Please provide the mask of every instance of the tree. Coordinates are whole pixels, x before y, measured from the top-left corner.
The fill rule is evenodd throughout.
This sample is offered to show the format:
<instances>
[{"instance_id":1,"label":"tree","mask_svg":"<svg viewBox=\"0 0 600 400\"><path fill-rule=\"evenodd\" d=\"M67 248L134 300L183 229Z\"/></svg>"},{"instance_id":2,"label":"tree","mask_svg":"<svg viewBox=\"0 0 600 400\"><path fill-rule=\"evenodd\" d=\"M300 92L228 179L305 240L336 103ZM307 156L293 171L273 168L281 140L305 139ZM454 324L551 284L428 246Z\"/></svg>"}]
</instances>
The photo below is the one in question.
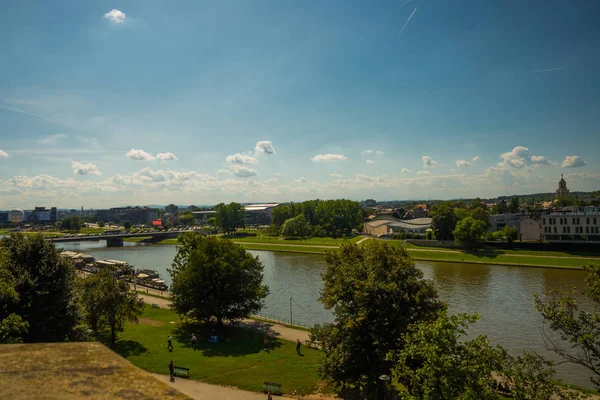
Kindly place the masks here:
<instances>
[{"instance_id":1,"label":"tree","mask_svg":"<svg viewBox=\"0 0 600 400\"><path fill-rule=\"evenodd\" d=\"M517 196L513 196L511 200L511 202L508 208L509 212L512 213L518 213L520 208L520 204L519 199Z\"/></svg>"},{"instance_id":2,"label":"tree","mask_svg":"<svg viewBox=\"0 0 600 400\"><path fill-rule=\"evenodd\" d=\"M472 217L468 217L463 220L458 222L454 231L453 234L457 245L463 245L467 247L475 247L482 241L487 231L487 226L483 221L477 220Z\"/></svg>"},{"instance_id":3,"label":"tree","mask_svg":"<svg viewBox=\"0 0 600 400\"><path fill-rule=\"evenodd\" d=\"M132 225L132 223L128 220L123 223L124 230L129 231L131 229Z\"/></svg>"},{"instance_id":4,"label":"tree","mask_svg":"<svg viewBox=\"0 0 600 400\"><path fill-rule=\"evenodd\" d=\"M498 399L497 393L489 386L493 373L511 386L511 397L520 400L572 399L579 398L578 394L563 388L564 384L561 380L555 378L553 364L535 353L525 352L520 356L510 356L501 346L491 347L487 336L479 336L471 340L466 340L466 328L478 319L478 315L448 315L443 312L436 321L413 324L404 338L406 344L402 351L388 355L396 364L394 371L397 378L407 389L408 393L399 395L406 400L469 399Z\"/></svg>"},{"instance_id":5,"label":"tree","mask_svg":"<svg viewBox=\"0 0 600 400\"><path fill-rule=\"evenodd\" d=\"M190 211L189 213L185 213L178 216L179 223L185 225L193 225L195 220L195 219L192 213Z\"/></svg>"},{"instance_id":6,"label":"tree","mask_svg":"<svg viewBox=\"0 0 600 400\"><path fill-rule=\"evenodd\" d=\"M233 234L239 228L244 227L244 209L241 204L232 202L228 205L223 203L218 204L215 208L216 215L215 216L215 220L216 226L222 229L226 234Z\"/></svg>"},{"instance_id":7,"label":"tree","mask_svg":"<svg viewBox=\"0 0 600 400\"><path fill-rule=\"evenodd\" d=\"M452 235L457 223L457 218L452 207L447 203L441 203L432 207L430 215L432 219L432 227L438 240L452 240Z\"/></svg>"},{"instance_id":8,"label":"tree","mask_svg":"<svg viewBox=\"0 0 600 400\"><path fill-rule=\"evenodd\" d=\"M61 222L61 230L67 230L73 232L78 232L80 231L82 226L82 222L80 218L78 216L74 215L65 219Z\"/></svg>"},{"instance_id":9,"label":"tree","mask_svg":"<svg viewBox=\"0 0 600 400\"><path fill-rule=\"evenodd\" d=\"M366 245L344 244L337 250L326 255L327 269L323 276L324 284L320 299L326 309L333 310L336 322L315 327L311 334L312 339L321 343L323 351L317 370L321 376L331 379L338 388L352 386L368 397L373 393L379 382L378 377L382 374L389 374L393 363L385 357L389 352L401 350L403 346L401 338L411 324L424 320L433 320L447 307L438 298L432 282L423 278L423 273L417 268L405 249L393 247L379 241L369 241Z\"/></svg>"},{"instance_id":10,"label":"tree","mask_svg":"<svg viewBox=\"0 0 600 400\"><path fill-rule=\"evenodd\" d=\"M508 206L506 200L502 199L501 201L495 204L492 208L491 213L494 214L503 214L507 212L508 210Z\"/></svg>"},{"instance_id":11,"label":"tree","mask_svg":"<svg viewBox=\"0 0 600 400\"><path fill-rule=\"evenodd\" d=\"M85 308L87 321L91 328L96 333L106 328L110 328L110 342L112 347L116 344L117 332L123 332L125 322L137 322L137 318L142 314L144 307L144 303L142 299L138 297L136 293L131 291L128 283L122 280L116 279L108 268L103 270L85 279L83 283L83 303Z\"/></svg>"},{"instance_id":12,"label":"tree","mask_svg":"<svg viewBox=\"0 0 600 400\"><path fill-rule=\"evenodd\" d=\"M565 207L572 206L574 203L572 199L568 197L560 197L554 201L554 206L560 208Z\"/></svg>"},{"instance_id":13,"label":"tree","mask_svg":"<svg viewBox=\"0 0 600 400\"><path fill-rule=\"evenodd\" d=\"M9 301L0 306L1 312L4 316L16 315L10 318L12 326L29 327L25 333L21 328L23 342L50 342L72 340L80 337L81 331L82 314L77 302L75 268L69 261L60 256L60 252L53 243L46 241L41 235L29 236L14 234L1 242L2 254L0 261L0 274L3 285L2 294Z\"/></svg>"},{"instance_id":14,"label":"tree","mask_svg":"<svg viewBox=\"0 0 600 400\"><path fill-rule=\"evenodd\" d=\"M22 343L25 335L28 329L28 323L23 320L21 316L10 311L16 308L19 302L19 295L16 290L14 278L8 270L3 267L4 263L2 255L0 252L0 343Z\"/></svg>"},{"instance_id":15,"label":"tree","mask_svg":"<svg viewBox=\"0 0 600 400\"><path fill-rule=\"evenodd\" d=\"M548 349L556 353L568 362L581 365L585 367L596 375L590 380L600 389L600 343L598 339L600 335L600 313L597 308L600 303L600 266L594 265L583 267L587 273L585 294L595 305L594 311L586 311L580 308L575 298L576 290L567 291L555 290L546 292L543 296L536 296L535 301L537 310L541 313L545 323L558 335L552 335L546 331L542 333ZM569 346L565 346L561 341L568 341Z\"/></svg>"},{"instance_id":16,"label":"tree","mask_svg":"<svg viewBox=\"0 0 600 400\"><path fill-rule=\"evenodd\" d=\"M98 223L98 227L100 228L104 228L105 227L105 223L103 221L99 221Z\"/></svg>"},{"instance_id":17,"label":"tree","mask_svg":"<svg viewBox=\"0 0 600 400\"><path fill-rule=\"evenodd\" d=\"M303 214L299 214L299 215L293 218L286 220L282 227L281 233L285 237L304 237L309 236L310 232L310 226L308 222Z\"/></svg>"},{"instance_id":18,"label":"tree","mask_svg":"<svg viewBox=\"0 0 600 400\"><path fill-rule=\"evenodd\" d=\"M178 237L179 248L169 272L172 278L171 292L173 309L181 315L187 315L203 322L215 316L218 328L222 327L224 319L237 320L259 311L263 305L263 301L269 292L268 287L262 284L263 276L263 266L259 259L246 252L242 247L226 239L220 239L213 236L206 237L190 232Z\"/></svg>"},{"instance_id":19,"label":"tree","mask_svg":"<svg viewBox=\"0 0 600 400\"><path fill-rule=\"evenodd\" d=\"M492 372L500 369L501 353L490 347L487 337L479 336L472 340L464 340L468 325L479 319L477 315L449 315L442 313L436 320L413 324L404 338L405 346L398 353L389 353L388 358L395 362L394 372L399 382L403 383L408 392L403 398L412 400L467 399L496 400L498 396L489 384Z\"/></svg>"}]
</instances>

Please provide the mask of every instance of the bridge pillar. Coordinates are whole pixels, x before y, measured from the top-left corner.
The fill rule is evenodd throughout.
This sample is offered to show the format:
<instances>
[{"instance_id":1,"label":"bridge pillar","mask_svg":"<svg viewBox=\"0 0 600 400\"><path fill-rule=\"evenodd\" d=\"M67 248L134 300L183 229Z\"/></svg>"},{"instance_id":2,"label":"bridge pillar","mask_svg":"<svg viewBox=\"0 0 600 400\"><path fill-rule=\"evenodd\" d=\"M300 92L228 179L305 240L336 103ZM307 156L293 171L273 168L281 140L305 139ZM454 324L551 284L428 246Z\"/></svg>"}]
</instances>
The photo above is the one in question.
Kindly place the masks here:
<instances>
[{"instance_id":1,"label":"bridge pillar","mask_svg":"<svg viewBox=\"0 0 600 400\"><path fill-rule=\"evenodd\" d=\"M107 245L107 247L118 247L123 246L123 239L119 237L115 238L108 238L106 239Z\"/></svg>"}]
</instances>

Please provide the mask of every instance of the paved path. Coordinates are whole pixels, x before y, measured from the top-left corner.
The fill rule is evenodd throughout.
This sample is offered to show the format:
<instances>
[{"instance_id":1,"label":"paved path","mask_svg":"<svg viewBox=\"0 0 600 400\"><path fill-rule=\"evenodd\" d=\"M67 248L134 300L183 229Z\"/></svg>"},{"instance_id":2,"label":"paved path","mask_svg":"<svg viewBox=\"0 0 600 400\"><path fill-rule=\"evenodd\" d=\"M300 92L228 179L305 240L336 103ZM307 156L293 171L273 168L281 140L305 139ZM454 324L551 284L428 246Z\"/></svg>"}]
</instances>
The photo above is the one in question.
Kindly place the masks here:
<instances>
[{"instance_id":1,"label":"paved path","mask_svg":"<svg viewBox=\"0 0 600 400\"><path fill-rule=\"evenodd\" d=\"M356 242L355 244L357 244L357 245L367 240L373 239L369 237L363 237L363 238Z\"/></svg>"},{"instance_id":2,"label":"paved path","mask_svg":"<svg viewBox=\"0 0 600 400\"><path fill-rule=\"evenodd\" d=\"M249 319L244 319L240 321L232 324L254 330L266 335L283 339L295 342L298 338L304 345L305 340L309 340L309 332L280 325L264 321L260 321ZM171 301L165 298L161 298L139 294L139 297L143 299L146 304L156 304L163 308L170 307Z\"/></svg>"},{"instance_id":3,"label":"paved path","mask_svg":"<svg viewBox=\"0 0 600 400\"><path fill-rule=\"evenodd\" d=\"M248 242L244 241L242 242L236 241L235 244L243 245L244 244L255 245L274 246L297 247L301 247L299 248L306 247L321 248L328 249L336 249L340 246L336 245L324 245L302 244L273 243L269 242Z\"/></svg>"}]
</instances>

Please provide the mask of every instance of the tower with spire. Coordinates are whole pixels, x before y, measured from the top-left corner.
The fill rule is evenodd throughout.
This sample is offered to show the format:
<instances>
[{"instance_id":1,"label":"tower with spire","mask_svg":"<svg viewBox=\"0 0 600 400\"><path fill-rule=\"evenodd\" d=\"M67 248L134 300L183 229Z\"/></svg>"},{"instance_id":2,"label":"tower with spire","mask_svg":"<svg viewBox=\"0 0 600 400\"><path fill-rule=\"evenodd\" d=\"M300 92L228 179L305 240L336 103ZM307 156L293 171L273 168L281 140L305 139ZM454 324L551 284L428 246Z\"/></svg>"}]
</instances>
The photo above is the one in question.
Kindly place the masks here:
<instances>
[{"instance_id":1,"label":"tower with spire","mask_svg":"<svg viewBox=\"0 0 600 400\"><path fill-rule=\"evenodd\" d=\"M569 190L567 189L566 182L564 179L562 172L561 174L561 178L558 184L558 188L556 191L556 198L569 197Z\"/></svg>"}]
</instances>

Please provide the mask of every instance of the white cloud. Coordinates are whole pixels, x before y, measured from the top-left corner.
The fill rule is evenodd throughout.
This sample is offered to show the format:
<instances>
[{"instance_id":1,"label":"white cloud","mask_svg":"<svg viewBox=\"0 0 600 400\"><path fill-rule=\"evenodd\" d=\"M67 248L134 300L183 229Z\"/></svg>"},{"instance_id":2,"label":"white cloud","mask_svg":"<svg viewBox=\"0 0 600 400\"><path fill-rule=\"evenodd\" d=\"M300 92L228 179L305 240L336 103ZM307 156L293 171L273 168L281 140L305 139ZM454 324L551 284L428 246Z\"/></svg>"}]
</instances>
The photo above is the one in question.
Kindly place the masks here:
<instances>
[{"instance_id":1,"label":"white cloud","mask_svg":"<svg viewBox=\"0 0 600 400\"><path fill-rule=\"evenodd\" d=\"M7 153L1 149L0 150L0 158L6 158L8 157L8 153Z\"/></svg>"},{"instance_id":2,"label":"white cloud","mask_svg":"<svg viewBox=\"0 0 600 400\"><path fill-rule=\"evenodd\" d=\"M366 160L366 164L374 164L374 161L372 160Z\"/></svg>"},{"instance_id":3,"label":"white cloud","mask_svg":"<svg viewBox=\"0 0 600 400\"><path fill-rule=\"evenodd\" d=\"M401 172L404 173L411 173L412 171L410 169L406 168L402 168Z\"/></svg>"},{"instance_id":4,"label":"white cloud","mask_svg":"<svg viewBox=\"0 0 600 400\"><path fill-rule=\"evenodd\" d=\"M415 174L417 174L417 176L427 176L431 175L431 172L429 171L419 171Z\"/></svg>"},{"instance_id":5,"label":"white cloud","mask_svg":"<svg viewBox=\"0 0 600 400\"><path fill-rule=\"evenodd\" d=\"M371 154L373 151L374 150L368 149L367 149L363 151L365 154Z\"/></svg>"},{"instance_id":6,"label":"white cloud","mask_svg":"<svg viewBox=\"0 0 600 400\"><path fill-rule=\"evenodd\" d=\"M73 173L77 175L101 175L101 173L98 169L96 165L92 163L83 163L76 161L72 161L72 165Z\"/></svg>"},{"instance_id":7,"label":"white cloud","mask_svg":"<svg viewBox=\"0 0 600 400\"><path fill-rule=\"evenodd\" d=\"M477 156L473 158L472 161L473 162L481 161L481 158L478 156Z\"/></svg>"},{"instance_id":8,"label":"white cloud","mask_svg":"<svg viewBox=\"0 0 600 400\"><path fill-rule=\"evenodd\" d=\"M428 156L423 156L422 159L423 164L425 168L434 168L438 166L438 163Z\"/></svg>"},{"instance_id":9,"label":"white cloud","mask_svg":"<svg viewBox=\"0 0 600 400\"><path fill-rule=\"evenodd\" d=\"M265 183L269 184L276 183L278 182L278 178L271 178L266 180L265 179Z\"/></svg>"},{"instance_id":10,"label":"white cloud","mask_svg":"<svg viewBox=\"0 0 600 400\"><path fill-rule=\"evenodd\" d=\"M242 165L233 165L230 167L234 176L239 177L245 178L257 175L257 171L253 169L246 167Z\"/></svg>"},{"instance_id":11,"label":"white cloud","mask_svg":"<svg viewBox=\"0 0 600 400\"><path fill-rule=\"evenodd\" d=\"M329 174L329 177L336 178L341 178L342 176L341 174L337 173L333 173Z\"/></svg>"},{"instance_id":12,"label":"white cloud","mask_svg":"<svg viewBox=\"0 0 600 400\"><path fill-rule=\"evenodd\" d=\"M108 20L112 23L116 24L120 24L125 22L127 18L126 14L121 11L116 9L112 9L112 10L106 13L103 17Z\"/></svg>"},{"instance_id":13,"label":"white cloud","mask_svg":"<svg viewBox=\"0 0 600 400\"><path fill-rule=\"evenodd\" d=\"M294 183L299 184L304 184L308 182L306 178L305 177L301 177L293 181Z\"/></svg>"},{"instance_id":14,"label":"white cloud","mask_svg":"<svg viewBox=\"0 0 600 400\"><path fill-rule=\"evenodd\" d=\"M173 154L174 153L168 152L166 153L159 153L156 155L156 159L162 161L163 163L169 161L175 161L179 159Z\"/></svg>"},{"instance_id":15,"label":"white cloud","mask_svg":"<svg viewBox=\"0 0 600 400\"><path fill-rule=\"evenodd\" d=\"M344 155L338 154L333 154L329 153L331 154L323 154L314 156L312 159L313 162L322 162L339 161L343 161L348 159Z\"/></svg>"},{"instance_id":16,"label":"white cloud","mask_svg":"<svg viewBox=\"0 0 600 400\"><path fill-rule=\"evenodd\" d=\"M530 160L532 164L550 166L555 166L555 163L554 163L549 160L544 156L540 156L532 155L530 159Z\"/></svg>"},{"instance_id":17,"label":"white cloud","mask_svg":"<svg viewBox=\"0 0 600 400\"><path fill-rule=\"evenodd\" d=\"M220 175L232 175L232 172L228 170L220 169L218 171L217 169L217 174Z\"/></svg>"},{"instance_id":18,"label":"white cloud","mask_svg":"<svg viewBox=\"0 0 600 400\"><path fill-rule=\"evenodd\" d=\"M141 149L132 149L126 153L125 156L130 159L138 161L145 160L149 161L155 159L155 157Z\"/></svg>"},{"instance_id":19,"label":"white cloud","mask_svg":"<svg viewBox=\"0 0 600 400\"><path fill-rule=\"evenodd\" d=\"M472 164L473 163L465 160L457 160L456 162L456 166L460 168L465 167L470 167Z\"/></svg>"},{"instance_id":20,"label":"white cloud","mask_svg":"<svg viewBox=\"0 0 600 400\"><path fill-rule=\"evenodd\" d=\"M378 155L384 155L384 151L379 150L375 152L377 156Z\"/></svg>"},{"instance_id":21,"label":"white cloud","mask_svg":"<svg viewBox=\"0 0 600 400\"><path fill-rule=\"evenodd\" d=\"M230 164L237 164L241 165L248 164L257 164L258 162L256 158L251 156L246 155L239 153L235 153L237 154L230 155L226 157L226 162Z\"/></svg>"},{"instance_id":22,"label":"white cloud","mask_svg":"<svg viewBox=\"0 0 600 400\"><path fill-rule=\"evenodd\" d=\"M501 154L500 157L503 161L501 164L519 169L525 167L528 162L528 148L521 146L516 146L512 151Z\"/></svg>"},{"instance_id":23,"label":"white cloud","mask_svg":"<svg viewBox=\"0 0 600 400\"><path fill-rule=\"evenodd\" d=\"M573 156L566 156L565 160L562 162L561 167L566 168L574 168L583 167L587 165L587 162L580 158L580 156L575 155ZM0 155L1 157L1 153L0 151Z\"/></svg>"},{"instance_id":24,"label":"white cloud","mask_svg":"<svg viewBox=\"0 0 600 400\"><path fill-rule=\"evenodd\" d=\"M268 155L275 154L275 150L273 146L271 141L260 141L256 143L255 150L258 153L266 154Z\"/></svg>"},{"instance_id":25,"label":"white cloud","mask_svg":"<svg viewBox=\"0 0 600 400\"><path fill-rule=\"evenodd\" d=\"M62 140L68 138L68 135L64 134L53 134L55 135L51 135L39 140L38 143L47 145L51 145L56 144Z\"/></svg>"}]
</instances>

